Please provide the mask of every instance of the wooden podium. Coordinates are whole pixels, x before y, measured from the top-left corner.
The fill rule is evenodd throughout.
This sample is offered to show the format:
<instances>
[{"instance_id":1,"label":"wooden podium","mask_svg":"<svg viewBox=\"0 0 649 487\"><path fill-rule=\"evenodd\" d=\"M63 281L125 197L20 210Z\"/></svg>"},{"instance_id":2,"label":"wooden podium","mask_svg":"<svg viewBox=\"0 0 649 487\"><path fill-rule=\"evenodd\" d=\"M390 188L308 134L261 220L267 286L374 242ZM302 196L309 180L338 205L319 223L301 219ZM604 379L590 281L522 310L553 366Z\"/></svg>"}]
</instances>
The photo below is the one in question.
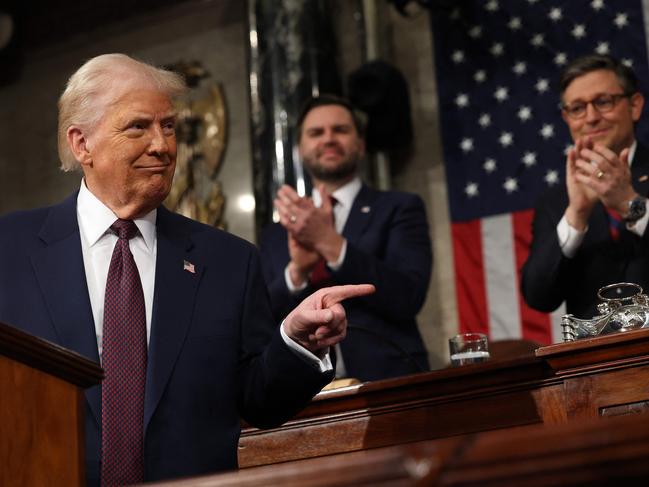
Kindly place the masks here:
<instances>
[{"instance_id":1,"label":"wooden podium","mask_svg":"<svg viewBox=\"0 0 649 487\"><path fill-rule=\"evenodd\" d=\"M57 485L76 486L85 485L84 448L84 400L83 389L100 383L104 372L98 364L68 350L25 333L0 322L0 448L0 485Z\"/></svg>"}]
</instances>

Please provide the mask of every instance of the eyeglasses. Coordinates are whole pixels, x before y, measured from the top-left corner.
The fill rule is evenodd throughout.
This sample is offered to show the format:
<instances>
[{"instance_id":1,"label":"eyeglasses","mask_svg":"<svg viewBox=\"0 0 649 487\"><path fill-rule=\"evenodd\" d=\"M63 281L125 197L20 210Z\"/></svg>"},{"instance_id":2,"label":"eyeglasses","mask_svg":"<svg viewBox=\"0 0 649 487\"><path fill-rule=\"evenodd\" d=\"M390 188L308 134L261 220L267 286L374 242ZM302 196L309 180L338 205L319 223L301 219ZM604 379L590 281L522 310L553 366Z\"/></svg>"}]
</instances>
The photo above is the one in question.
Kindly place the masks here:
<instances>
[{"instance_id":1,"label":"eyeglasses","mask_svg":"<svg viewBox=\"0 0 649 487\"><path fill-rule=\"evenodd\" d=\"M561 104L560 107L571 119L580 119L586 115L588 104L592 104L593 108L599 113L604 113L611 112L620 99L630 97L630 94L622 93L620 94L607 94L601 95L594 99L588 102L580 101L575 102L568 105Z\"/></svg>"}]
</instances>

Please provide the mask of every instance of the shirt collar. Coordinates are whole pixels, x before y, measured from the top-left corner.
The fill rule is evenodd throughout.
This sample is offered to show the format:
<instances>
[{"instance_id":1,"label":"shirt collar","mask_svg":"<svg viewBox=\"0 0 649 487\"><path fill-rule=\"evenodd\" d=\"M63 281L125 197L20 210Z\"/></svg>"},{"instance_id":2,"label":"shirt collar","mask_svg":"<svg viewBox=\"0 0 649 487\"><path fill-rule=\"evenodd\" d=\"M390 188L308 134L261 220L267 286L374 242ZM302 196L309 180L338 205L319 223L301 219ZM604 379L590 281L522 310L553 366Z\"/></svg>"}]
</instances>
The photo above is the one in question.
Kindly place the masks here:
<instances>
[{"instance_id":1,"label":"shirt collar","mask_svg":"<svg viewBox=\"0 0 649 487\"><path fill-rule=\"evenodd\" d=\"M351 208L356 197L362 186L361 180L358 176L353 179L333 192L332 196L336 199L337 203L347 208ZM318 190L314 188L313 195L314 204L318 207L321 205L321 196Z\"/></svg>"},{"instance_id":2,"label":"shirt collar","mask_svg":"<svg viewBox=\"0 0 649 487\"><path fill-rule=\"evenodd\" d=\"M86 241L90 247L96 244L108 230L118 217L88 189L85 183L85 179L82 179L77 200L77 213L80 230ZM133 219L148 249L153 251L155 243L155 225L157 214L157 208L140 218Z\"/></svg>"},{"instance_id":3,"label":"shirt collar","mask_svg":"<svg viewBox=\"0 0 649 487\"><path fill-rule=\"evenodd\" d=\"M634 141L630 147L629 150L629 159L628 157L629 165L631 165L632 164L634 159L637 147L637 142L635 139Z\"/></svg>"}]
</instances>

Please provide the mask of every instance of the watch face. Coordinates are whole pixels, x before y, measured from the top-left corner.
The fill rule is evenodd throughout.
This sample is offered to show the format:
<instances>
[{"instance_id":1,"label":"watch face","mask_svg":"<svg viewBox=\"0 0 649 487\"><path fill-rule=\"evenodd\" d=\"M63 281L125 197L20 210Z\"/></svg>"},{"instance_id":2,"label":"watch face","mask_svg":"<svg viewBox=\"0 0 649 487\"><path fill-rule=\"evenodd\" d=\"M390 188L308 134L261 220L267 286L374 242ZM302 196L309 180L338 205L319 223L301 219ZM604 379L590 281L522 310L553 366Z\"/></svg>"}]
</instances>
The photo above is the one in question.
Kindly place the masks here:
<instances>
[{"instance_id":1,"label":"watch face","mask_svg":"<svg viewBox=\"0 0 649 487\"><path fill-rule=\"evenodd\" d=\"M624 219L628 222L634 222L638 220L644 216L646 212L646 202L645 198L640 197L632 200L629 204L629 215Z\"/></svg>"}]
</instances>

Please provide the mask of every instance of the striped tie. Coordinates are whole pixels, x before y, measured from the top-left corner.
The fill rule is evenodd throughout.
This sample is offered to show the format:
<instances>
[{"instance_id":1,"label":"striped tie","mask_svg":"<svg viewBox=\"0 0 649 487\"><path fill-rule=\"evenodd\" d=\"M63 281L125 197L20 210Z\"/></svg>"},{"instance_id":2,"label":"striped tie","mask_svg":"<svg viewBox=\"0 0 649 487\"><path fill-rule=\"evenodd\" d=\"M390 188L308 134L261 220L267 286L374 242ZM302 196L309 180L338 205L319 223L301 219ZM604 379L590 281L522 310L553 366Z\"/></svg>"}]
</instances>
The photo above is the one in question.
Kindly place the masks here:
<instances>
[{"instance_id":1,"label":"striped tie","mask_svg":"<svg viewBox=\"0 0 649 487\"><path fill-rule=\"evenodd\" d=\"M605 208L607 213L609 222L609 229L610 235L613 241L618 241L620 237L620 233L623 227L623 223L621 215L616 211L609 208Z\"/></svg>"}]
</instances>

